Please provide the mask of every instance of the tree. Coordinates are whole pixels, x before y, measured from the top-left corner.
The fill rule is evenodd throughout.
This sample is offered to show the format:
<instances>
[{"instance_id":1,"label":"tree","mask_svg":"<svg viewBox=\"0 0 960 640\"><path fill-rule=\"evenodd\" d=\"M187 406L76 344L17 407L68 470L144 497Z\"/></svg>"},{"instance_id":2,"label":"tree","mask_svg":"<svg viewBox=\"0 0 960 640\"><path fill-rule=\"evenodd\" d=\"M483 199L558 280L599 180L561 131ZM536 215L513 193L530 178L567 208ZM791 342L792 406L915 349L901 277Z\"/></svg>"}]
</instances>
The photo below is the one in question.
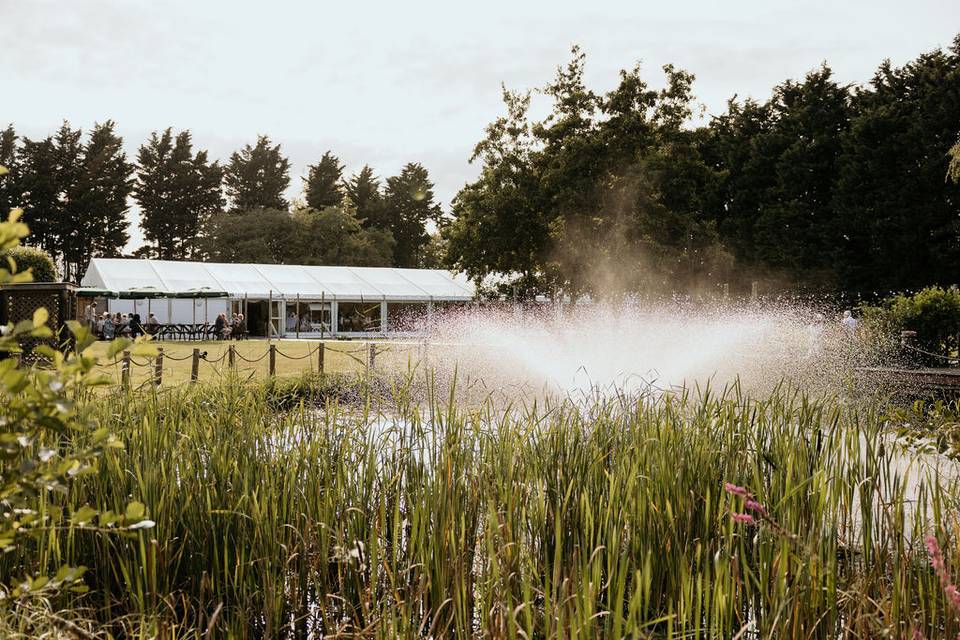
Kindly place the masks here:
<instances>
[{"instance_id":1,"label":"tree","mask_svg":"<svg viewBox=\"0 0 960 640\"><path fill-rule=\"evenodd\" d=\"M134 195L142 210L141 224L145 238L152 245L150 254L161 259L184 259L193 257L200 231L208 218L223 207L222 181L223 171L217 162L209 162L206 150L193 151L190 131L182 131L174 137L170 127L161 134L152 133L148 142L141 146L138 155L137 177Z\"/></svg>"},{"instance_id":2,"label":"tree","mask_svg":"<svg viewBox=\"0 0 960 640\"><path fill-rule=\"evenodd\" d=\"M256 210L214 214L207 220L199 242L201 255L206 259L215 262L242 263L281 264L286 262L290 251L290 243L297 240L301 231L289 212L275 209L256 209Z\"/></svg>"},{"instance_id":3,"label":"tree","mask_svg":"<svg viewBox=\"0 0 960 640\"><path fill-rule=\"evenodd\" d=\"M289 173L290 161L282 155L279 143L273 147L268 136L260 135L255 146L246 145L241 151L233 153L224 173L226 191L233 212L260 209L286 210L288 206L284 194L290 183Z\"/></svg>"},{"instance_id":4,"label":"tree","mask_svg":"<svg viewBox=\"0 0 960 640\"><path fill-rule=\"evenodd\" d=\"M37 141L25 138L18 156L18 173L17 178L24 221L31 230L31 244L42 248L58 259L61 254L59 239L59 228L62 211L62 190L58 179L59 171L56 147L52 137Z\"/></svg>"},{"instance_id":5,"label":"tree","mask_svg":"<svg viewBox=\"0 0 960 640\"><path fill-rule=\"evenodd\" d=\"M301 237L305 241L300 245L298 255L290 256L289 261L293 263L306 264L358 266L391 266L394 246L394 240L389 231L378 229L364 229L359 220L348 207L327 207L321 210L306 208L295 210L292 216L303 228Z\"/></svg>"},{"instance_id":6,"label":"tree","mask_svg":"<svg viewBox=\"0 0 960 640\"><path fill-rule=\"evenodd\" d=\"M391 257L393 240L389 233L381 230L364 230L351 210L341 207L328 207L320 211L304 206L291 212L275 210L260 210L215 215L210 218L203 234L202 245L205 256L213 261L241 263L248 262L274 264L389 266Z\"/></svg>"},{"instance_id":7,"label":"tree","mask_svg":"<svg viewBox=\"0 0 960 640\"><path fill-rule=\"evenodd\" d=\"M374 175L373 170L369 165L364 165L357 173L343 183L343 189L346 199L353 208L364 227L388 230L391 226L386 218L379 178Z\"/></svg>"},{"instance_id":8,"label":"tree","mask_svg":"<svg viewBox=\"0 0 960 640\"><path fill-rule=\"evenodd\" d=\"M10 125L0 132L0 166L4 166L7 172L0 176L0 216L6 215L11 209L21 206L19 171L17 166L18 156L17 142L18 138L12 125Z\"/></svg>"},{"instance_id":9,"label":"tree","mask_svg":"<svg viewBox=\"0 0 960 640\"><path fill-rule=\"evenodd\" d=\"M419 266L423 248L429 239L426 230L426 223L431 220L436 221L440 219L441 209L434 201L433 185L425 168L418 163L409 163L404 166L399 175L388 178L384 196L384 216L389 222L389 228L396 243L394 251L394 266L411 268Z\"/></svg>"},{"instance_id":10,"label":"tree","mask_svg":"<svg viewBox=\"0 0 960 640\"><path fill-rule=\"evenodd\" d=\"M462 271L478 282L490 273L520 274L520 294L524 296L534 293L543 276L543 269L549 244L549 220L547 212L540 205L538 168L533 161L534 152L528 117L530 94L513 92L504 88L502 93L506 114L486 127L486 135L475 147L471 162L480 160L482 164L480 175L476 181L468 184L456 195L452 204L452 219L440 227L447 244L444 262L451 268Z\"/></svg>"},{"instance_id":11,"label":"tree","mask_svg":"<svg viewBox=\"0 0 960 640\"><path fill-rule=\"evenodd\" d=\"M692 74L666 65L667 87L660 91L649 90L637 67L620 73L620 85L601 98L583 84L585 56L575 47L571 62L558 70L555 78L543 91L554 99L553 111L541 122L528 122L529 95L503 91L507 114L487 127L487 137L476 146L474 157L484 161L480 177L457 194L453 204L453 220L441 228L447 243L445 262L478 280L491 272L506 276L522 298L561 289L571 295L617 296L636 291L658 291L697 286L702 278L714 278L720 268L729 269L730 255L720 246L706 200L716 176L700 154L701 134L687 126L693 111Z\"/></svg>"},{"instance_id":12,"label":"tree","mask_svg":"<svg viewBox=\"0 0 960 640\"><path fill-rule=\"evenodd\" d=\"M118 257L128 240L126 212L132 187L131 175L133 168L122 149L122 139L114 133L115 124L110 120L100 124L95 124L82 148L82 154L75 172L70 173L76 176L72 186L67 189L61 241L65 267L65 279L73 280L92 256Z\"/></svg>"},{"instance_id":13,"label":"tree","mask_svg":"<svg viewBox=\"0 0 960 640\"><path fill-rule=\"evenodd\" d=\"M959 138L958 105L960 101L960 35L949 51L938 50L925 54L897 69L887 61L880 66L869 86L857 92L854 98L855 114L843 139L843 154L837 178L836 217L842 228L843 241L836 250L847 257L841 281L844 289L869 293L916 289L931 284L948 285L956 283L960 251L960 185L944 179L949 167L949 151Z\"/></svg>"},{"instance_id":14,"label":"tree","mask_svg":"<svg viewBox=\"0 0 960 640\"><path fill-rule=\"evenodd\" d=\"M318 163L308 167L308 176L304 179L305 185L305 194L307 205L312 208L318 210L328 207L337 206L341 204L344 196L343 189L341 185L343 165L340 164L339 159L328 150L323 155Z\"/></svg>"}]
</instances>

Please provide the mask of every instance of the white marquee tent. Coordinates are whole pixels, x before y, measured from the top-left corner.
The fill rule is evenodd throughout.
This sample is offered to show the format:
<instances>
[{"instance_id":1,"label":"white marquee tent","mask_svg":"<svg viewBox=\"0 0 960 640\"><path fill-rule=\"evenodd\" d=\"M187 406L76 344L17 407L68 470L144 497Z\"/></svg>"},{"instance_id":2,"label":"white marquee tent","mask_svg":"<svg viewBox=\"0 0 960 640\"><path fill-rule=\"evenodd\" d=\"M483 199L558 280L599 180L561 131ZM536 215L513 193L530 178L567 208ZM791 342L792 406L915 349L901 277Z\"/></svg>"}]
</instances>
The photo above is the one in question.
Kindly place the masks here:
<instances>
[{"instance_id":1,"label":"white marquee tent","mask_svg":"<svg viewBox=\"0 0 960 640\"><path fill-rule=\"evenodd\" d=\"M210 263L132 259L93 258L81 282L81 288L101 290L107 299L109 312L153 312L161 323L211 322L219 313L246 312L250 319L261 320L266 335L323 332L339 334L395 331L388 323L396 309L421 309L424 314L431 313L435 303L460 303L472 301L476 288L463 276L440 270L357 267ZM162 299L139 298L138 292L151 291Z\"/></svg>"}]
</instances>

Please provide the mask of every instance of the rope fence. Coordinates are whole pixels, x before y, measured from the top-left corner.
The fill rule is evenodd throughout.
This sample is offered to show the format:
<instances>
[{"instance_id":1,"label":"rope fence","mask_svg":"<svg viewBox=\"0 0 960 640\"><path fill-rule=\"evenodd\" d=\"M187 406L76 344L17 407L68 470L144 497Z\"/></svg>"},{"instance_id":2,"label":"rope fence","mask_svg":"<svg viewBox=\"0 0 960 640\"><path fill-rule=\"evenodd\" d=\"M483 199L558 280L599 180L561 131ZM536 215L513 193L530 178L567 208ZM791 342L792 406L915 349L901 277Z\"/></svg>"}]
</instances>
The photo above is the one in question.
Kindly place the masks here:
<instances>
[{"instance_id":1,"label":"rope fence","mask_svg":"<svg viewBox=\"0 0 960 640\"><path fill-rule=\"evenodd\" d=\"M955 365L960 364L960 358L956 357L946 356L945 355L927 351L911 345L909 344L902 344L902 346L914 352L915 352L944 361L949 365Z\"/></svg>"},{"instance_id":2,"label":"rope fence","mask_svg":"<svg viewBox=\"0 0 960 640\"><path fill-rule=\"evenodd\" d=\"M226 370L234 370L240 367L248 371L267 360L266 374L271 377L278 376L278 360L299 363L309 362L309 366L279 372L289 374L310 371L322 374L328 372L331 357L339 361L338 370L344 371L343 362L349 363L354 370L359 364L359 371L367 375L376 370L378 363L388 356L406 353L425 358L425 343L393 344L387 345L370 342L355 348L341 348L321 342L301 354L279 348L277 343L269 343L264 351L256 356L231 344L217 356L211 355L210 351L193 346L191 354L177 356L169 345L158 347L157 355L151 358L134 358L129 351L124 351L115 362L95 365L97 369L115 376L119 373L119 383L123 388L160 386L166 377L168 382L180 379L194 383L201 378L201 362L212 366L218 374ZM188 379L183 367L177 364L190 361ZM135 376L138 380L135 385L132 380Z\"/></svg>"}]
</instances>

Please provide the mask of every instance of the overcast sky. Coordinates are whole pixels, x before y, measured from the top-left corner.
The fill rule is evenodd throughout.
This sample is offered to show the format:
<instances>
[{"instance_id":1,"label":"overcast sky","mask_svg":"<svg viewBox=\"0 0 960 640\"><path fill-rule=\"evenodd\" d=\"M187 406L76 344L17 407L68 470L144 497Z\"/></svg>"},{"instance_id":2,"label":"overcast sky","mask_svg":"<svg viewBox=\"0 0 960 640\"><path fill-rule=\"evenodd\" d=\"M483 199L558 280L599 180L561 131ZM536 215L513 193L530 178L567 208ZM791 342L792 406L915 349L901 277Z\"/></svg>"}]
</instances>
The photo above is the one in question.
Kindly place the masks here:
<instances>
[{"instance_id":1,"label":"overcast sky","mask_svg":"<svg viewBox=\"0 0 960 640\"><path fill-rule=\"evenodd\" d=\"M0 125L11 121L19 132L35 138L53 132L64 118L85 129L95 121L114 119L132 157L150 131L170 126L192 130L195 144L221 159L262 132L281 144L293 163L290 197L299 197L305 167L331 148L352 171L369 162L381 176L393 175L407 161L421 161L429 170L445 208L456 191L477 172L467 161L486 124L501 114L500 83L516 89L542 87L576 42L586 51L589 86L601 92L615 85L618 70L642 62L651 85L662 85L661 66L671 62L696 74L695 91L709 113L720 113L731 94L766 98L772 86L787 78L798 78L826 59L842 82L866 82L884 57L900 65L924 51L948 46L960 29L960 2L954 0L807 2L623 1L399 2L152 0L0 0Z\"/></svg>"}]
</instances>

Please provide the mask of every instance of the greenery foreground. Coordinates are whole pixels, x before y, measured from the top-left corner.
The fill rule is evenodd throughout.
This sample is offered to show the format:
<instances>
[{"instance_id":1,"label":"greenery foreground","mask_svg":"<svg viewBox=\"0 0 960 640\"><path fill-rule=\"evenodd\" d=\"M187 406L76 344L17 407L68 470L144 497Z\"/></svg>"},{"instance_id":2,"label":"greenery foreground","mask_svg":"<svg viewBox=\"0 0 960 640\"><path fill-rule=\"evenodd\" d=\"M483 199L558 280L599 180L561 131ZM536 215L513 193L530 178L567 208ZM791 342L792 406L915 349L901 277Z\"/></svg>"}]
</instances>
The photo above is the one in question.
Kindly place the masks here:
<instances>
[{"instance_id":1,"label":"greenery foreground","mask_svg":"<svg viewBox=\"0 0 960 640\"><path fill-rule=\"evenodd\" d=\"M960 628L951 605L950 576L956 571L957 489L955 463L943 457L937 469L914 462L889 434L888 415L864 403L811 398L784 385L767 398L753 398L735 386L718 393L544 401L511 407L459 402L455 391L440 396L427 380L359 380L317 375L279 381L222 382L77 397L77 414L121 443L105 450L90 472L73 480L65 492L40 493L40 510L122 512L131 501L144 505L151 527L111 533L111 524L38 528L0 560L0 576L46 576L64 565L85 567L85 593L59 592L46 603L53 617L30 617L35 608L4 605L4 637L33 637L49 626L64 637L202 638L371 637L615 638L744 637L781 638L954 637ZM64 453L84 447L91 434L79 431L44 442ZM946 550L946 558L927 555L927 535ZM28 588L18 595L20 604L31 602Z\"/></svg>"}]
</instances>

